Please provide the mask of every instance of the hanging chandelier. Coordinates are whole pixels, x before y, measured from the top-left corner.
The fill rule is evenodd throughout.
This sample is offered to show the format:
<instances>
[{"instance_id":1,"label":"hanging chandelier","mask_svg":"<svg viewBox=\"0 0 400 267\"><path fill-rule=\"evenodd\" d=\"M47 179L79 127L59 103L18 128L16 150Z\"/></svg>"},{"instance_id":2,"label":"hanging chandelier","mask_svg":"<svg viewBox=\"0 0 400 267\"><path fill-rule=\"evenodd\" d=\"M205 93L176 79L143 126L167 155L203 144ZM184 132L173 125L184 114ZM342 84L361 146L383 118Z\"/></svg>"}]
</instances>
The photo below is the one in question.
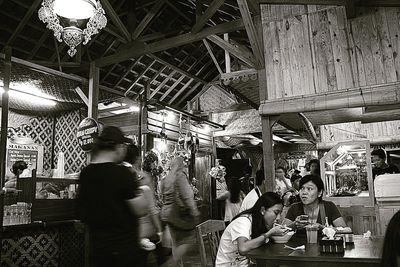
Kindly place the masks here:
<instances>
[{"instance_id":1,"label":"hanging chandelier","mask_svg":"<svg viewBox=\"0 0 400 267\"><path fill-rule=\"evenodd\" d=\"M99 1L93 0L43 0L42 5L38 12L39 19L45 23L47 28L54 31L54 35L59 42L64 41L69 47L68 53L72 58L77 51L76 48L83 40L83 45L85 45L91 40L91 36L98 33L103 28L106 26L107 22L104 11Z\"/></svg>"}]
</instances>

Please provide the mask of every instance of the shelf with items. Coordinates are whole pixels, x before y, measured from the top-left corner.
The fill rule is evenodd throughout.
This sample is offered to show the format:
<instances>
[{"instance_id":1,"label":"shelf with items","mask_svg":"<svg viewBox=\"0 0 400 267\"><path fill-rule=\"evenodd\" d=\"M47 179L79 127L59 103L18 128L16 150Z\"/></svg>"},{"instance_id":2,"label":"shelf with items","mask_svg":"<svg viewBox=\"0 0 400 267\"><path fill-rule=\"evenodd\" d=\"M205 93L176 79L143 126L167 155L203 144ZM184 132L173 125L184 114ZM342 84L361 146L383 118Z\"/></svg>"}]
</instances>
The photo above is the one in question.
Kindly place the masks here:
<instances>
[{"instance_id":1,"label":"shelf with items","mask_svg":"<svg viewBox=\"0 0 400 267\"><path fill-rule=\"evenodd\" d=\"M325 199L332 201L337 205L342 206L353 206L357 205L368 206L374 206L374 196L372 176L370 149L369 141L364 140L360 141L342 142L334 146L321 160L321 176L325 186Z\"/></svg>"}]
</instances>

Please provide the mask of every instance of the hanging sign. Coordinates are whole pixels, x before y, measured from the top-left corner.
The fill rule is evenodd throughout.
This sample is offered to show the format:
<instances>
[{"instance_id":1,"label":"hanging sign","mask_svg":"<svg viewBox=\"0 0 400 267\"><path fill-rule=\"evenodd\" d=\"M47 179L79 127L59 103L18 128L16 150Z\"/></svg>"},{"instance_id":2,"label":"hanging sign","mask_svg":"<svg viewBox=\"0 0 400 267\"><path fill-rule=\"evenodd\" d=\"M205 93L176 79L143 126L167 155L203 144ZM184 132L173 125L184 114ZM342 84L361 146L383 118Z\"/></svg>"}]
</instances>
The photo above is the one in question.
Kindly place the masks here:
<instances>
[{"instance_id":1,"label":"hanging sign","mask_svg":"<svg viewBox=\"0 0 400 267\"><path fill-rule=\"evenodd\" d=\"M95 140L98 137L99 133L99 126L97 122L97 121L92 118L84 118L80 123L78 127L77 134L77 136L78 142L83 151L89 152L93 149Z\"/></svg>"}]
</instances>

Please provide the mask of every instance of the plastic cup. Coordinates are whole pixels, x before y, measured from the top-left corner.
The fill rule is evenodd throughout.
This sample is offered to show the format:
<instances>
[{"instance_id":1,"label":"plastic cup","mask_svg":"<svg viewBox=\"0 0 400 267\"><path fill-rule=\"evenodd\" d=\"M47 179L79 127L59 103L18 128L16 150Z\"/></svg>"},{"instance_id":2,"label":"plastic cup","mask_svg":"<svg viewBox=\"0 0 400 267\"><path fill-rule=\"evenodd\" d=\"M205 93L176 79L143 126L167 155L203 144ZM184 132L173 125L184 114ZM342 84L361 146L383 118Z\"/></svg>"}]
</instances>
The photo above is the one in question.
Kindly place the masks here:
<instances>
[{"instance_id":1,"label":"plastic cup","mask_svg":"<svg viewBox=\"0 0 400 267\"><path fill-rule=\"evenodd\" d=\"M306 229L307 239L307 243L312 243L310 244L317 243L318 230L318 226L316 225L308 225L304 228Z\"/></svg>"}]
</instances>

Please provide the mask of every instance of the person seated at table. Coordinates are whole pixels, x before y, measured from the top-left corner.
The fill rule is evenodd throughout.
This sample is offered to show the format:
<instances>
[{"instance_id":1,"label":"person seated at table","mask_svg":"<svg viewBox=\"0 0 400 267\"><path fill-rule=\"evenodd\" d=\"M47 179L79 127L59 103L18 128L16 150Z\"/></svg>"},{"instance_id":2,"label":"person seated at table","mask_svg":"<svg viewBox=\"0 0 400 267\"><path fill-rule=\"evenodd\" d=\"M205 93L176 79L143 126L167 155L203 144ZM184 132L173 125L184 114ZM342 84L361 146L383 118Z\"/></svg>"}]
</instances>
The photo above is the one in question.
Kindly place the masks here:
<instances>
[{"instance_id":1,"label":"person seated at table","mask_svg":"<svg viewBox=\"0 0 400 267\"><path fill-rule=\"evenodd\" d=\"M387 158L385 150L381 149L376 149L371 152L371 158L373 169L372 167L373 179L375 179L375 177L379 175L386 174L400 173L400 172L396 165L386 163Z\"/></svg>"},{"instance_id":2,"label":"person seated at table","mask_svg":"<svg viewBox=\"0 0 400 267\"><path fill-rule=\"evenodd\" d=\"M270 192L266 192L258 199L252 208L241 213L232 220L225 230L221 238L215 264L216 267L234 266L249 266L249 259L245 256L249 251L262 245L268 242L271 235L284 235L288 230L282 226L274 226L274 224L280 216L283 206L281 198L278 193Z\"/></svg>"},{"instance_id":3,"label":"person seated at table","mask_svg":"<svg viewBox=\"0 0 400 267\"><path fill-rule=\"evenodd\" d=\"M304 227L308 224L318 224L321 229L326 223L326 217L328 221L327 223L336 227L346 227L346 224L339 210L333 202L322 200L324 185L320 177L315 175L306 175L301 179L299 184L300 188L300 197L301 201L290 206L283 223L290 227L301 230L300 233L304 232Z\"/></svg>"},{"instance_id":4,"label":"person seated at table","mask_svg":"<svg viewBox=\"0 0 400 267\"><path fill-rule=\"evenodd\" d=\"M275 184L276 182L275 191L276 192L282 196L289 190L292 188L292 185L290 181L291 180L286 177L286 171L284 167L278 166L275 171Z\"/></svg>"},{"instance_id":5,"label":"person seated at table","mask_svg":"<svg viewBox=\"0 0 400 267\"><path fill-rule=\"evenodd\" d=\"M398 211L391 219L386 230L384 242L383 247L381 263L381 267L400 267L400 211Z\"/></svg>"}]
</instances>

